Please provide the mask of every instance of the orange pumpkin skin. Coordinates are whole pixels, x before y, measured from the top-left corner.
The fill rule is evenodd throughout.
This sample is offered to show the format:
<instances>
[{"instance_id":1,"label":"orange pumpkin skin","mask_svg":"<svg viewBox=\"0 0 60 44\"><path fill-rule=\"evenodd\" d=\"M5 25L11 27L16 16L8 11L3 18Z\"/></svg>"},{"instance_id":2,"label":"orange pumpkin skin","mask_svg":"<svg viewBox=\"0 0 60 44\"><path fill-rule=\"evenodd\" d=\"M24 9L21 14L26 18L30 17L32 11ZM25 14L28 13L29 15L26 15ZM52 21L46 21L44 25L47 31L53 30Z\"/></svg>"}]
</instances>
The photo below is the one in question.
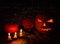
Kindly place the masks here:
<instances>
[{"instance_id":1,"label":"orange pumpkin skin","mask_svg":"<svg viewBox=\"0 0 60 44\"><path fill-rule=\"evenodd\" d=\"M26 29L31 30L33 27L33 21L32 20L27 18L27 19L22 20L22 25L24 28L24 29L28 30Z\"/></svg>"}]
</instances>

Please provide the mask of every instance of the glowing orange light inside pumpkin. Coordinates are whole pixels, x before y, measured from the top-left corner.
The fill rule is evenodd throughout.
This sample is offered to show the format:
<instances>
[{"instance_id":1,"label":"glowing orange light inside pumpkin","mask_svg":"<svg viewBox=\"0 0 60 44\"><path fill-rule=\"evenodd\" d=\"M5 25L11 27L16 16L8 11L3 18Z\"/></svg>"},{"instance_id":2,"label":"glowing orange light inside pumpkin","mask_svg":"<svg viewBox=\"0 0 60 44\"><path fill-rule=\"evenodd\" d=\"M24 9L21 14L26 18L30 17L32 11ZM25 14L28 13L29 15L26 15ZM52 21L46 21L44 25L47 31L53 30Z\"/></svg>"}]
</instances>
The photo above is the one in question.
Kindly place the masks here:
<instances>
[{"instance_id":1,"label":"glowing orange light inside pumpkin","mask_svg":"<svg viewBox=\"0 0 60 44\"><path fill-rule=\"evenodd\" d=\"M43 26L46 26L46 23L44 23Z\"/></svg>"},{"instance_id":2,"label":"glowing orange light inside pumpkin","mask_svg":"<svg viewBox=\"0 0 60 44\"><path fill-rule=\"evenodd\" d=\"M53 23L53 19L51 19L46 22L48 22Z\"/></svg>"},{"instance_id":3,"label":"glowing orange light inside pumpkin","mask_svg":"<svg viewBox=\"0 0 60 44\"><path fill-rule=\"evenodd\" d=\"M18 31L18 24L9 24L5 25L5 31L9 33L13 33L17 31Z\"/></svg>"},{"instance_id":4,"label":"glowing orange light inside pumpkin","mask_svg":"<svg viewBox=\"0 0 60 44\"><path fill-rule=\"evenodd\" d=\"M42 20L38 19L38 22L42 22Z\"/></svg>"}]
</instances>

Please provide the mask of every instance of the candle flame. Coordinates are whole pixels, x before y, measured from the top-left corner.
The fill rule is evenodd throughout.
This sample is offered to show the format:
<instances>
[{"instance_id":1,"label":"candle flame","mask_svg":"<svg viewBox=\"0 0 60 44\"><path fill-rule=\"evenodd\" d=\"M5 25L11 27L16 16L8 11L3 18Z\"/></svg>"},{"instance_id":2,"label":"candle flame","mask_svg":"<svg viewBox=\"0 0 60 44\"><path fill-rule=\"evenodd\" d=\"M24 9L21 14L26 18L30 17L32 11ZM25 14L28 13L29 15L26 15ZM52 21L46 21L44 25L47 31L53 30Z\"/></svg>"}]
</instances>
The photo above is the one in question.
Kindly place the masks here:
<instances>
[{"instance_id":1,"label":"candle flame","mask_svg":"<svg viewBox=\"0 0 60 44\"><path fill-rule=\"evenodd\" d=\"M10 36L10 33L8 33L8 36Z\"/></svg>"}]
</instances>

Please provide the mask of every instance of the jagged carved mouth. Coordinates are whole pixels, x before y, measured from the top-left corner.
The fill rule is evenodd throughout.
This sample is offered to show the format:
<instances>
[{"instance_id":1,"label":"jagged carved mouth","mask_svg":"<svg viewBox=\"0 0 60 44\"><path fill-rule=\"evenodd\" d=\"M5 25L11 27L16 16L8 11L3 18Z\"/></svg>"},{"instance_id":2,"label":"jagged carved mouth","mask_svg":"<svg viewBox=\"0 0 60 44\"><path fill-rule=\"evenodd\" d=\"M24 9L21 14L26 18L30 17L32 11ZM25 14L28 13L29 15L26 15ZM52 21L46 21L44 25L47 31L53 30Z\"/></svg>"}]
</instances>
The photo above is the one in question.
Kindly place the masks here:
<instances>
[{"instance_id":1,"label":"jagged carved mouth","mask_svg":"<svg viewBox=\"0 0 60 44\"><path fill-rule=\"evenodd\" d=\"M40 28L40 31L50 31L52 29L50 28Z\"/></svg>"}]
</instances>

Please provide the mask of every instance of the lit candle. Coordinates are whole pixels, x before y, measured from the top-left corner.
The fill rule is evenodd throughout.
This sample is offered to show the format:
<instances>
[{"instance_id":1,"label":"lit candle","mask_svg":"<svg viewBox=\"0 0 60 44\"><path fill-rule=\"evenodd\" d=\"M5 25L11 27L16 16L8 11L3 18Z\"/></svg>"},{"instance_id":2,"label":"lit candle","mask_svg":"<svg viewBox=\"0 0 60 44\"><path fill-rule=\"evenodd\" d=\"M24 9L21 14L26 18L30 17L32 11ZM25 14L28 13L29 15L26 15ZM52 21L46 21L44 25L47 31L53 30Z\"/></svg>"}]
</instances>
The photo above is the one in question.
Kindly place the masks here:
<instances>
[{"instance_id":1,"label":"lit candle","mask_svg":"<svg viewBox=\"0 0 60 44\"><path fill-rule=\"evenodd\" d=\"M22 29L20 29L20 36L23 36Z\"/></svg>"},{"instance_id":2,"label":"lit candle","mask_svg":"<svg viewBox=\"0 0 60 44\"><path fill-rule=\"evenodd\" d=\"M11 37L10 33L8 33L8 40L12 40Z\"/></svg>"},{"instance_id":3,"label":"lit candle","mask_svg":"<svg viewBox=\"0 0 60 44\"><path fill-rule=\"evenodd\" d=\"M17 31L16 33L15 31L14 36L13 38L17 38Z\"/></svg>"}]
</instances>

